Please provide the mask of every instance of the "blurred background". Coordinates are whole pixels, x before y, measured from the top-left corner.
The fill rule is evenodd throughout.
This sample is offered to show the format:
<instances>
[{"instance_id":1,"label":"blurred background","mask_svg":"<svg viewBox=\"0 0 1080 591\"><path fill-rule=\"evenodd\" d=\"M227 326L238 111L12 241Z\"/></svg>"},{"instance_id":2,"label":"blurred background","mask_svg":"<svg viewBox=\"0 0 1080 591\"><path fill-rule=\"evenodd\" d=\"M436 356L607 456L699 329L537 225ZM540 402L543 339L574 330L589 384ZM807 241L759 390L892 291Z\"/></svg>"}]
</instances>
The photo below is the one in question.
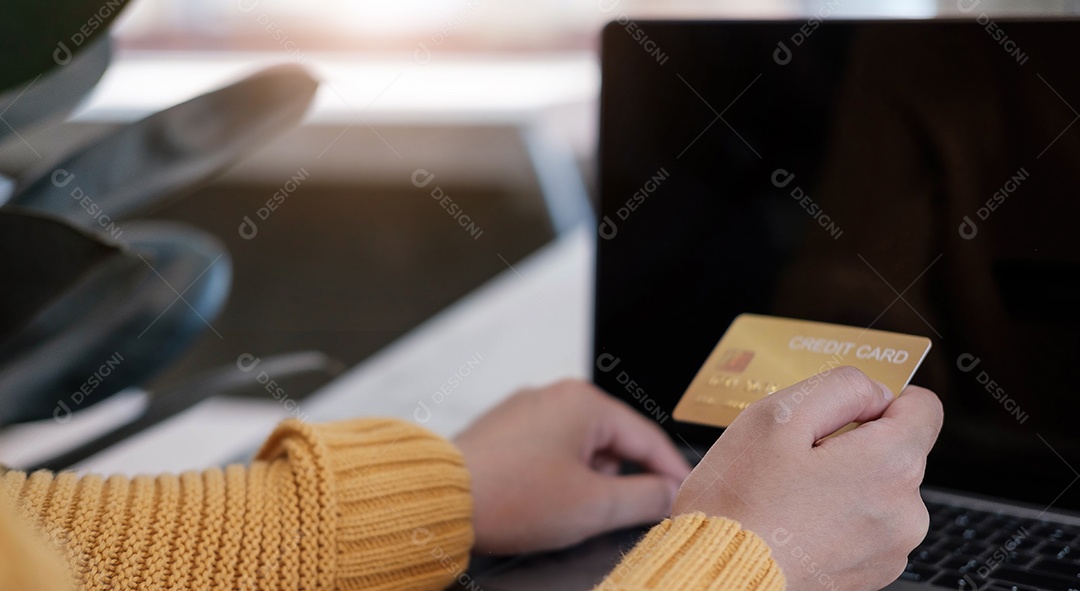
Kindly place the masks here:
<instances>
[{"instance_id":1,"label":"blurred background","mask_svg":"<svg viewBox=\"0 0 1080 591\"><path fill-rule=\"evenodd\" d=\"M754 1L726 0L550 0L528 3L495 2L491 0L413 0L393 2L374 0L236 0L232 3L207 0L138 1L116 31L126 45L133 48L195 50L276 50L283 37L267 34L269 19L302 51L409 51L420 42L441 32L445 39L431 43L444 50L513 53L594 49L597 29L623 12L635 18L656 17L693 17L754 18L772 16L810 15L824 9L836 15L930 17L975 7L996 11L1025 11L1069 8L1064 0L1027 1L955 0L768 0Z\"/></svg>"},{"instance_id":2,"label":"blurred background","mask_svg":"<svg viewBox=\"0 0 1080 591\"><path fill-rule=\"evenodd\" d=\"M725 0L547 0L529 3L479 0L133 0L111 29L115 52L103 78L62 126L33 129L0 142L2 173L15 178L50 159L127 124L277 63L302 64L322 82L302 124L265 145L196 192L145 215L144 219L180 221L217 237L232 258L232 286L224 308L180 358L146 384L151 391L206 369L234 364L239 358L314 349L352 367L560 235L591 222L599 76L597 49L600 29L607 21L646 18L838 18L862 16L929 18L986 11L996 14L1072 14L1080 12L1080 1L991 0Z\"/></svg>"},{"instance_id":3,"label":"blurred background","mask_svg":"<svg viewBox=\"0 0 1080 591\"><path fill-rule=\"evenodd\" d=\"M752 18L814 16L932 17L939 14L958 14L972 6L997 12L1076 11L1076 2L963 0L727 0L551 0L524 3L487 0L136 0L112 31L119 51L103 82L72 120L73 143L113 123L129 121L219 85L268 62L295 61L312 69L323 82L305 125L251 157L220 180L157 215L189 222L222 237L235 260L235 282L227 307L211 332L160 379L166 380L235 359L240 353L320 349L351 366L546 242L583 212L571 202L553 225L540 174L559 175L559 165L574 162L585 190L591 192L598 80L597 35L604 23L620 18L681 17ZM259 236L245 241L236 230L245 215L250 217L301 168L308 176L259 227ZM483 230L478 239L464 231L429 192L437 184ZM435 175L434 186L415 188L409 177L418 168ZM548 187L567 191L564 178L553 178Z\"/></svg>"}]
</instances>

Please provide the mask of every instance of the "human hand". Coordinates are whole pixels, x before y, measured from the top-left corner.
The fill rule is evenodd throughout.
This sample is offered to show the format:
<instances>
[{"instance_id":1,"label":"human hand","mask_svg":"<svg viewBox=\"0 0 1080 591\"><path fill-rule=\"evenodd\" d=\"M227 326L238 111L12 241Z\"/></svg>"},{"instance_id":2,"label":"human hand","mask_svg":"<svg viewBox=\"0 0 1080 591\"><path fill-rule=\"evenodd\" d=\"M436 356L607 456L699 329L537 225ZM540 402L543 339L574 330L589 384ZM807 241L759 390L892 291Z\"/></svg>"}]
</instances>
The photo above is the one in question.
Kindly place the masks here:
<instances>
[{"instance_id":1,"label":"human hand","mask_svg":"<svg viewBox=\"0 0 1080 591\"><path fill-rule=\"evenodd\" d=\"M717 441L681 487L672 514L696 512L733 519L765 540L787 580L789 591L820 591L821 586L855 591L882 588L902 574L908 553L927 535L929 516L919 491L928 454L940 431L943 416L940 402L931 391L911 385L895 401L887 389L853 367L839 367L772 394L746 408ZM864 422L858 428L816 443L851 421Z\"/></svg>"},{"instance_id":2,"label":"human hand","mask_svg":"<svg viewBox=\"0 0 1080 591\"><path fill-rule=\"evenodd\" d=\"M661 428L623 403L584 381L566 380L544 388L519 392L480 418L456 439L472 477L476 550L486 553L505 554L565 547L605 531L658 521L668 515L676 491L691 469ZM640 463L647 473L624 476L617 475L622 460Z\"/></svg>"}]
</instances>

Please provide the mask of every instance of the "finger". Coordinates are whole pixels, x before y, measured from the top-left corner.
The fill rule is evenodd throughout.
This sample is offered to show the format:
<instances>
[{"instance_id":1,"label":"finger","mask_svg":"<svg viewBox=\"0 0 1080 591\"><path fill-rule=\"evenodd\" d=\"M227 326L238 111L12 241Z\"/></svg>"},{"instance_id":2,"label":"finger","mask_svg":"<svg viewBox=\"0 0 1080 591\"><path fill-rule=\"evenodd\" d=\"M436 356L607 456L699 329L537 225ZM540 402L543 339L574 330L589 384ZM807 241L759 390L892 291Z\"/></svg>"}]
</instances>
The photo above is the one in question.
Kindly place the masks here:
<instances>
[{"instance_id":1,"label":"finger","mask_svg":"<svg viewBox=\"0 0 1080 591\"><path fill-rule=\"evenodd\" d=\"M869 378L866 374L854 367L842 366L824 372L773 394L763 400L763 407L771 410L770 415L784 428L793 428L801 431L799 441L810 445L853 421L863 422L879 418L893 402L893 395L885 386Z\"/></svg>"},{"instance_id":2,"label":"finger","mask_svg":"<svg viewBox=\"0 0 1080 591\"><path fill-rule=\"evenodd\" d=\"M589 466L596 472L606 475L613 476L618 475L621 467L621 463L618 458L606 452L600 451L592 459Z\"/></svg>"},{"instance_id":3,"label":"finger","mask_svg":"<svg viewBox=\"0 0 1080 591\"><path fill-rule=\"evenodd\" d=\"M937 396L930 390L916 386L908 386L897 400L886 409L879 421L895 423L902 432L911 434L910 442L916 446L916 451L926 455L932 448L940 432L944 420L942 405Z\"/></svg>"},{"instance_id":4,"label":"finger","mask_svg":"<svg viewBox=\"0 0 1080 591\"><path fill-rule=\"evenodd\" d=\"M595 442L594 450L604 450L619 458L634 461L651 471L668 477L677 483L681 483L689 474L691 469L688 463L663 430L654 422L644 417L624 403L601 393L599 398L600 402L599 419L596 424L598 430Z\"/></svg>"},{"instance_id":5,"label":"finger","mask_svg":"<svg viewBox=\"0 0 1080 591\"><path fill-rule=\"evenodd\" d=\"M597 511L599 532L658 522L669 515L678 487L670 480L659 475L642 475L611 477L597 477L596 492L603 501L601 505L605 510Z\"/></svg>"}]
</instances>

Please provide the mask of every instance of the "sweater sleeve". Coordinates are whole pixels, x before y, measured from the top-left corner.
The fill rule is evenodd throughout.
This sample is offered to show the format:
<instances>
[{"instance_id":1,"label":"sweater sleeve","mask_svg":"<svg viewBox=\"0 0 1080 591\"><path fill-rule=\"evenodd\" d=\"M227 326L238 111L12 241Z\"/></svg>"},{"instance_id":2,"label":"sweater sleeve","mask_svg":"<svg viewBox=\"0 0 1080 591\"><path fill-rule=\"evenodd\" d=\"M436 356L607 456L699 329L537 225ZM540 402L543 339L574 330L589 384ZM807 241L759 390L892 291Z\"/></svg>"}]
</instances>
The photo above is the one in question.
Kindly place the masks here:
<instances>
[{"instance_id":1,"label":"sweater sleeve","mask_svg":"<svg viewBox=\"0 0 1080 591\"><path fill-rule=\"evenodd\" d=\"M94 475L8 472L0 477L0 485L13 494L16 513L37 526L70 567L81 589L179 591L212 589L275 590L434 590L446 587L465 570L472 541L470 481L461 455L449 442L417 426L394 420L368 419L312 426L293 419L280 424L250 465L172 475L104 478Z\"/></svg>"},{"instance_id":2,"label":"sweater sleeve","mask_svg":"<svg viewBox=\"0 0 1080 591\"><path fill-rule=\"evenodd\" d=\"M658 590L704 591L784 591L785 580L766 543L755 534L744 529L735 521L697 513L678 516L656 525L593 591L651 591Z\"/></svg>"},{"instance_id":3,"label":"sweater sleeve","mask_svg":"<svg viewBox=\"0 0 1080 591\"><path fill-rule=\"evenodd\" d=\"M0 588L7 589L46 591L70 591L72 582L58 557L51 553L43 540L15 515L11 508L11 503L3 486L0 486Z\"/></svg>"}]
</instances>

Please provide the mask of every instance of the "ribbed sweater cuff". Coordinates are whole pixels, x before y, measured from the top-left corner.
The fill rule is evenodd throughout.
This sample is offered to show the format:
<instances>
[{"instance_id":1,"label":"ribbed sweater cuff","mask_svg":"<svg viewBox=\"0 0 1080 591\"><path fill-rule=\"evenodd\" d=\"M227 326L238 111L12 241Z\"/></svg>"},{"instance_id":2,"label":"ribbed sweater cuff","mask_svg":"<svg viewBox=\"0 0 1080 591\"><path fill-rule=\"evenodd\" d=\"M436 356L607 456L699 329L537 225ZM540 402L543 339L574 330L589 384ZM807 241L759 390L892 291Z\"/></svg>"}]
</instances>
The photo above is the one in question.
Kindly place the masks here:
<instances>
[{"instance_id":1,"label":"ribbed sweater cuff","mask_svg":"<svg viewBox=\"0 0 1080 591\"><path fill-rule=\"evenodd\" d=\"M365 419L312 426L298 421L286 421L277 429L260 454L264 460L280 453L280 443L300 438L326 451L333 509L336 513L336 589L394 590L403 589L443 589L465 570L473 541L470 481L462 456L451 443L418 426L396 420Z\"/></svg>"},{"instance_id":2,"label":"ribbed sweater cuff","mask_svg":"<svg viewBox=\"0 0 1080 591\"><path fill-rule=\"evenodd\" d=\"M785 580L766 543L754 533L742 529L739 523L723 518L707 517L700 512L666 520L654 527L602 582L594 591L636 591L677 589L681 591L730 590L747 591L783 591Z\"/></svg>"}]
</instances>

